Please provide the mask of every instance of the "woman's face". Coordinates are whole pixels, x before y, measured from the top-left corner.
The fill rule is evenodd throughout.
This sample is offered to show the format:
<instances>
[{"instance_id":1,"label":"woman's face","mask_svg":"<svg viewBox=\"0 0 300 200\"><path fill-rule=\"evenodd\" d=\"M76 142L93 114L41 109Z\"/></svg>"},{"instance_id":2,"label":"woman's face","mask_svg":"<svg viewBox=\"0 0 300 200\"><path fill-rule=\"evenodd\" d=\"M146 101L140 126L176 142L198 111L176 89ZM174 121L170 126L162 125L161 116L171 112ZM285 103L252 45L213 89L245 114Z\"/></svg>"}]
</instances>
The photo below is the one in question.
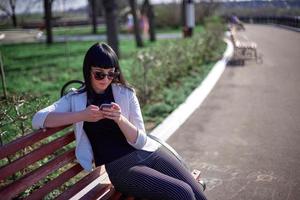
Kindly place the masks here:
<instances>
[{"instance_id":1,"label":"woman's face","mask_svg":"<svg viewBox=\"0 0 300 200\"><path fill-rule=\"evenodd\" d=\"M93 90L97 93L103 93L111 83L114 77L115 69L116 68L103 69L105 68L95 67L91 67L91 82Z\"/></svg>"}]
</instances>

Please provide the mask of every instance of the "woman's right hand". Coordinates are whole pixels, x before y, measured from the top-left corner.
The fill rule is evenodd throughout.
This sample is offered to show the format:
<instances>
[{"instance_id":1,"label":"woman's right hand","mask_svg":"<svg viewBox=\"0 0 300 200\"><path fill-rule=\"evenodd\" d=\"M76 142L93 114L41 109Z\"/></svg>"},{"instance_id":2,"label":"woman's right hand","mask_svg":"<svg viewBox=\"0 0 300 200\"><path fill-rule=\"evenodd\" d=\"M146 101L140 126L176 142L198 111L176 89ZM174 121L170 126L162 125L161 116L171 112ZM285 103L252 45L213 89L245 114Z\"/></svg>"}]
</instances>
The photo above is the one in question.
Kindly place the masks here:
<instances>
[{"instance_id":1,"label":"woman's right hand","mask_svg":"<svg viewBox=\"0 0 300 200\"><path fill-rule=\"evenodd\" d=\"M89 105L83 112L84 117L84 121L91 122L95 122L100 120L104 118L104 117L98 106L93 105Z\"/></svg>"}]
</instances>

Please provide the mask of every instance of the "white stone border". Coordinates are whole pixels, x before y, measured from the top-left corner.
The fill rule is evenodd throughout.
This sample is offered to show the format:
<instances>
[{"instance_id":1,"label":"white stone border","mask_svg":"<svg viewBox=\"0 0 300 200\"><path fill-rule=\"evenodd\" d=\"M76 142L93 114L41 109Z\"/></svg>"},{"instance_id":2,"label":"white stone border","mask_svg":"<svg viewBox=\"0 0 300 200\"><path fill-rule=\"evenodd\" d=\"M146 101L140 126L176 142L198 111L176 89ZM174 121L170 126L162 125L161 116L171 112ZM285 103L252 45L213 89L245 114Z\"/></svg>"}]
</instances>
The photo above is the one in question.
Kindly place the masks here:
<instances>
[{"instance_id":1,"label":"white stone border","mask_svg":"<svg viewBox=\"0 0 300 200\"><path fill-rule=\"evenodd\" d=\"M214 86L221 76L225 68L227 63L233 54L233 46L230 40L224 39L227 44L227 48L223 55L223 58L216 63L207 76L202 82L188 97L182 104L178 106L178 108L171 113L166 119L153 130L149 134L153 135L165 141L179 128L196 109L201 105L204 100L208 95Z\"/></svg>"}]
</instances>

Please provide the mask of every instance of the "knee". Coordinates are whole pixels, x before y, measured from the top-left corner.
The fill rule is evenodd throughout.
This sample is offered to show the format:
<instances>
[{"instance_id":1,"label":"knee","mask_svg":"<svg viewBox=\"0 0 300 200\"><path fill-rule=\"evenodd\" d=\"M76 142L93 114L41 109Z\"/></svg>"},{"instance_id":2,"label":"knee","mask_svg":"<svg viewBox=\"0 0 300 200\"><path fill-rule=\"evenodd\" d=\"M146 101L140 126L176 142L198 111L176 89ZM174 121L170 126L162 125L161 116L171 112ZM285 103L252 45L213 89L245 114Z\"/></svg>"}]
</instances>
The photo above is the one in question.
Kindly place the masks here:
<instances>
[{"instance_id":1,"label":"knee","mask_svg":"<svg viewBox=\"0 0 300 200\"><path fill-rule=\"evenodd\" d=\"M173 196L177 197L173 199L178 199L183 200L181 199L191 200L195 200L195 195L192 189L188 184L184 183L182 184L181 184L176 188L174 188L174 190L176 194Z\"/></svg>"}]
</instances>

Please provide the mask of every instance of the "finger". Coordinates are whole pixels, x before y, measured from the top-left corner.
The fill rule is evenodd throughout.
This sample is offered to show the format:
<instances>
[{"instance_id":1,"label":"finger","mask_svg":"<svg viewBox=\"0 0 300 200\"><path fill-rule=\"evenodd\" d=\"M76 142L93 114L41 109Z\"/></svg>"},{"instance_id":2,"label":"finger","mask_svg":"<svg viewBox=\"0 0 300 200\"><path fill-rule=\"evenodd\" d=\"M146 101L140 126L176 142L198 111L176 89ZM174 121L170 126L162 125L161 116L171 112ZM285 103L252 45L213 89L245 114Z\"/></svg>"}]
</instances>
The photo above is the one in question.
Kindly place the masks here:
<instances>
[{"instance_id":1,"label":"finger","mask_svg":"<svg viewBox=\"0 0 300 200\"><path fill-rule=\"evenodd\" d=\"M105 110L101 110L101 112L103 115L111 113L111 111Z\"/></svg>"},{"instance_id":2,"label":"finger","mask_svg":"<svg viewBox=\"0 0 300 200\"><path fill-rule=\"evenodd\" d=\"M107 115L103 117L106 119L109 119L114 120L114 117L112 117Z\"/></svg>"},{"instance_id":3,"label":"finger","mask_svg":"<svg viewBox=\"0 0 300 200\"><path fill-rule=\"evenodd\" d=\"M118 117L118 114L113 112L103 112L103 116L106 117L110 117L110 118L114 117Z\"/></svg>"},{"instance_id":4,"label":"finger","mask_svg":"<svg viewBox=\"0 0 300 200\"><path fill-rule=\"evenodd\" d=\"M112 108L116 110L120 110L121 109L119 105L116 103L114 102L110 103L114 106Z\"/></svg>"},{"instance_id":5,"label":"finger","mask_svg":"<svg viewBox=\"0 0 300 200\"><path fill-rule=\"evenodd\" d=\"M99 111L99 107L94 105L91 105L89 106L92 111Z\"/></svg>"},{"instance_id":6,"label":"finger","mask_svg":"<svg viewBox=\"0 0 300 200\"><path fill-rule=\"evenodd\" d=\"M103 111L111 111L112 109L113 108L108 108L106 107L101 110Z\"/></svg>"},{"instance_id":7,"label":"finger","mask_svg":"<svg viewBox=\"0 0 300 200\"><path fill-rule=\"evenodd\" d=\"M112 113L116 115L120 115L121 113L121 111L119 110L110 110L108 111L103 111L106 113Z\"/></svg>"},{"instance_id":8,"label":"finger","mask_svg":"<svg viewBox=\"0 0 300 200\"><path fill-rule=\"evenodd\" d=\"M103 116L108 119L114 119L115 117L108 115Z\"/></svg>"},{"instance_id":9,"label":"finger","mask_svg":"<svg viewBox=\"0 0 300 200\"><path fill-rule=\"evenodd\" d=\"M107 113L102 116L106 117L114 117L116 116L112 113Z\"/></svg>"}]
</instances>

